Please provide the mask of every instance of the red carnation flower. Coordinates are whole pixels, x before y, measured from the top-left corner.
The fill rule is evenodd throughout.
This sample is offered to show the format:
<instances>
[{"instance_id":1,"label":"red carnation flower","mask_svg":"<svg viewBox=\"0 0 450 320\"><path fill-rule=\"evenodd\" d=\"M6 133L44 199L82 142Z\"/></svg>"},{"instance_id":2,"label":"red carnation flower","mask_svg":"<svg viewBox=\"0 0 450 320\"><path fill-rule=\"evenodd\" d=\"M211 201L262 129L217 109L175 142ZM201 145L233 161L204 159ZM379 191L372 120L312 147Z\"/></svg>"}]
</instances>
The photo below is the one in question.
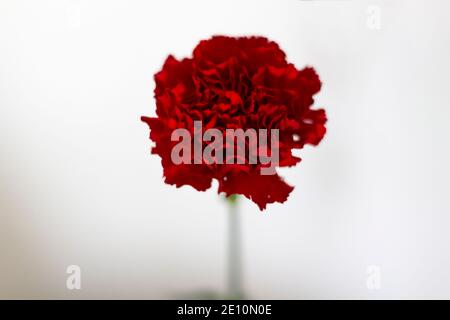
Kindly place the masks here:
<instances>
[{"instance_id":1,"label":"red carnation flower","mask_svg":"<svg viewBox=\"0 0 450 320\"><path fill-rule=\"evenodd\" d=\"M174 129L183 128L194 134L194 121L201 121L203 128L215 128L225 133L226 129L279 129L279 141L276 146L280 158L274 166L281 167L296 165L301 159L292 155L292 148L302 149L305 144L318 145L325 133L326 116L324 109L312 110L313 96L321 89L321 83L314 69L309 67L298 71L293 64L287 62L284 53L276 43L263 37L235 37L215 36L208 40L201 41L194 50L192 58L186 58L180 61L171 56L167 58L161 71L155 74L156 117L141 117L151 128L150 137L155 143L151 153L158 154L161 158L166 183L178 186L190 185L201 192L209 188L213 179L217 179L219 184L218 193L224 192L228 196L234 194L241 194L255 202L262 211L267 203L284 202L293 189L278 174L262 175L260 169L267 164L250 163L247 153L245 159L238 164L201 162L175 164L171 158L172 149L178 142L170 140ZM223 150L230 146L224 141ZM202 141L202 146L209 143Z\"/></svg>"}]
</instances>

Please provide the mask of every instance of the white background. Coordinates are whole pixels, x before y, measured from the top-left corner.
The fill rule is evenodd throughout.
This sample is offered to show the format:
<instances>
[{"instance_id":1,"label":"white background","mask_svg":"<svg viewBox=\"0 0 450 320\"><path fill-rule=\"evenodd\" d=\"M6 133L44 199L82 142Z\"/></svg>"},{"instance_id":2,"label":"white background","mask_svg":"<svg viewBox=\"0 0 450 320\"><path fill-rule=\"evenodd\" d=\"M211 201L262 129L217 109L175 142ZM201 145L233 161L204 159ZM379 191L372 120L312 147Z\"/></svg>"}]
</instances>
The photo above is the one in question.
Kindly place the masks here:
<instances>
[{"instance_id":1,"label":"white background","mask_svg":"<svg viewBox=\"0 0 450 320\"><path fill-rule=\"evenodd\" d=\"M154 114L153 76L170 52L179 58L189 56L196 43L215 34L238 35L263 35L278 42L298 69L309 64L316 68L324 84L315 105L326 109L329 118L327 135L318 148L306 148L300 153L304 161L298 166L280 171L287 181L296 187L285 204L271 205L262 213L247 199L241 203L246 294L251 298L315 299L320 298L450 298L450 207L448 198L449 160L448 144L450 51L449 1L260 1L97 1L0 1L0 298L170 298L197 290L225 291L226 277L226 208L216 192L217 184L202 194L189 187L177 188L164 184L159 158L149 154L148 129L139 116ZM82 290L66 290L66 266L75 264L82 268ZM366 286L368 265L380 266L382 288L373 291ZM381 10L380 31L367 27L368 5L377 5Z\"/></svg>"}]
</instances>

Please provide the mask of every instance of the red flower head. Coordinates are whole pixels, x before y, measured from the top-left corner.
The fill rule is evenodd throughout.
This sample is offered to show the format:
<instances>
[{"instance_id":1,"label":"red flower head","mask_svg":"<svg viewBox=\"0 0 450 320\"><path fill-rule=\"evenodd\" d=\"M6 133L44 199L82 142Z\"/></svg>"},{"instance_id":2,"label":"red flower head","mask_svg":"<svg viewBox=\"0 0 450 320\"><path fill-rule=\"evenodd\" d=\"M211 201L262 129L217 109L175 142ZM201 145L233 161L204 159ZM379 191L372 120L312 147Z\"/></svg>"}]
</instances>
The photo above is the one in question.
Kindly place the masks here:
<instances>
[{"instance_id":1,"label":"red flower head","mask_svg":"<svg viewBox=\"0 0 450 320\"><path fill-rule=\"evenodd\" d=\"M292 148L302 149L305 144L318 145L325 133L326 116L324 109L312 110L313 96L321 89L321 82L313 68L307 67L298 71L293 64L287 62L284 53L276 43L263 37L235 37L215 36L208 40L201 41L194 50L192 58L186 58L180 61L171 56L167 58L161 71L155 74L156 117L141 117L151 128L150 137L155 143L151 153L158 154L161 158L166 183L178 186L190 185L201 192L209 188L213 179L217 179L219 184L218 193L223 192L227 195L242 194L256 203L262 211L267 203L284 202L293 189L277 173L267 175L261 174L261 168L269 166L266 162L252 163L249 159L251 151L245 152L245 157L239 161L223 163L194 159L196 155L188 155L192 161L188 163L174 163L171 157L172 150L178 142L173 140L172 134L175 129L183 128L193 134L190 143L195 144L195 120L206 130L214 127L224 133L228 129L264 129L269 130L278 129L279 134L277 144L271 144L268 153L278 152L278 158L271 166L280 167L296 165L301 159L292 155ZM225 155L230 145L225 139L220 145ZM262 152L260 144L256 149L257 157ZM200 145L205 147L210 143L202 140ZM246 146L250 144L248 139Z\"/></svg>"}]
</instances>

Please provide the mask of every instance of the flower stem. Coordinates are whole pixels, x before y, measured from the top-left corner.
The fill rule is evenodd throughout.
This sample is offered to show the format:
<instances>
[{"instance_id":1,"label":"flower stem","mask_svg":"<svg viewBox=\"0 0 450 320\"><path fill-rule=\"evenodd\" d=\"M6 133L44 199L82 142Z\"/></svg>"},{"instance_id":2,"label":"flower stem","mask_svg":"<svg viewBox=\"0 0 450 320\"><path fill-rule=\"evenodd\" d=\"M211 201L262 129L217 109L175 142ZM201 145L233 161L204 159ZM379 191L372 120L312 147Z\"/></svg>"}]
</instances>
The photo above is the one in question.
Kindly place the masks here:
<instances>
[{"instance_id":1,"label":"flower stem","mask_svg":"<svg viewBox=\"0 0 450 320\"><path fill-rule=\"evenodd\" d=\"M241 240L240 219L238 209L238 199L237 195L232 195L227 198L229 211L228 214L228 297L231 299L243 299L242 280L242 271L241 248Z\"/></svg>"}]
</instances>

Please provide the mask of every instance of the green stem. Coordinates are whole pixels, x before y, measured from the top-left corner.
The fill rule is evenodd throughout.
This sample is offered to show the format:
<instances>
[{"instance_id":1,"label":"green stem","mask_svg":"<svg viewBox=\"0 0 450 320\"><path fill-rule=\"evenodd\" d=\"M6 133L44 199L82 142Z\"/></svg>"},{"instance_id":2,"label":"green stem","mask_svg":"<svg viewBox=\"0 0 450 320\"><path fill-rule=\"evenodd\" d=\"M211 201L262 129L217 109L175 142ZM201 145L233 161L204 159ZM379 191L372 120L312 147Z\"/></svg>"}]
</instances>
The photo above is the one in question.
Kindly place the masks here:
<instances>
[{"instance_id":1,"label":"green stem","mask_svg":"<svg viewBox=\"0 0 450 320\"><path fill-rule=\"evenodd\" d=\"M240 299L243 297L242 282L242 271L241 248L241 240L240 219L238 209L238 199L237 195L230 195L227 199L229 211L228 214L228 275L228 296L232 299Z\"/></svg>"}]
</instances>

